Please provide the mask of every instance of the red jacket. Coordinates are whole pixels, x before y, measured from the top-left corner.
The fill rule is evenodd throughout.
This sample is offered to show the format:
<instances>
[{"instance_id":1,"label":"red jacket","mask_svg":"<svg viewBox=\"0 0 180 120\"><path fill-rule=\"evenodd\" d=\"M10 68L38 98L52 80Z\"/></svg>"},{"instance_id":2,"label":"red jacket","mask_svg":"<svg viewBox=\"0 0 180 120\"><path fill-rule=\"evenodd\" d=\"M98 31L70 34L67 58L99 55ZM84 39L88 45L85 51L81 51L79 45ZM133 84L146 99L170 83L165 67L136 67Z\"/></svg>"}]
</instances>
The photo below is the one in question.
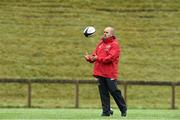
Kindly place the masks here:
<instances>
[{"instance_id":1,"label":"red jacket","mask_svg":"<svg viewBox=\"0 0 180 120\"><path fill-rule=\"evenodd\" d=\"M93 51L93 55L97 56L95 63L94 61L94 67L93 74L96 78L96 76L100 76L110 78L116 80L117 80L118 76L118 65L120 54L121 49L119 45L117 40L116 39L114 35L112 38L105 39L107 40L105 42L102 38L99 44L97 46L94 52Z\"/></svg>"}]
</instances>

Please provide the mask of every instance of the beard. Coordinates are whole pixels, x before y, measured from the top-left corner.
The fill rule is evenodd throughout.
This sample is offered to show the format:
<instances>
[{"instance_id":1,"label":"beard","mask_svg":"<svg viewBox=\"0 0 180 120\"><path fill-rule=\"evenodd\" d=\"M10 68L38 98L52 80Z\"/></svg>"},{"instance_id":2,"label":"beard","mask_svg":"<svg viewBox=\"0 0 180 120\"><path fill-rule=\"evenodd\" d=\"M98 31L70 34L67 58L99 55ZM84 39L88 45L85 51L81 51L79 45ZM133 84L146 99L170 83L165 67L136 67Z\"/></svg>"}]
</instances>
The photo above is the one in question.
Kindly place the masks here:
<instances>
[{"instance_id":1,"label":"beard","mask_svg":"<svg viewBox=\"0 0 180 120\"><path fill-rule=\"evenodd\" d=\"M105 36L103 36L103 41L106 41L107 37Z\"/></svg>"}]
</instances>

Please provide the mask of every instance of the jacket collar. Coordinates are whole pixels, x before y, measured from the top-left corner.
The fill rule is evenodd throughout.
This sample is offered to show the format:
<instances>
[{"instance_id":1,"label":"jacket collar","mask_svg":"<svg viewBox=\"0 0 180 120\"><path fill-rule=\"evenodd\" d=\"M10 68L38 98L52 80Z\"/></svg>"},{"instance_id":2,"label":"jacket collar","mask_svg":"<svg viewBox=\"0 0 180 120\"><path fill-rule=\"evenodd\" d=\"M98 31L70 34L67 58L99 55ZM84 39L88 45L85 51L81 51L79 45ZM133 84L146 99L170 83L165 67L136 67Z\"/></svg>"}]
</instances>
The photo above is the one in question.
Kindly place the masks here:
<instances>
[{"instance_id":1,"label":"jacket collar","mask_svg":"<svg viewBox=\"0 0 180 120\"><path fill-rule=\"evenodd\" d=\"M106 43L110 43L117 38L115 36L111 36L113 37L107 38L105 41L103 37L102 40L101 38L102 42Z\"/></svg>"}]
</instances>

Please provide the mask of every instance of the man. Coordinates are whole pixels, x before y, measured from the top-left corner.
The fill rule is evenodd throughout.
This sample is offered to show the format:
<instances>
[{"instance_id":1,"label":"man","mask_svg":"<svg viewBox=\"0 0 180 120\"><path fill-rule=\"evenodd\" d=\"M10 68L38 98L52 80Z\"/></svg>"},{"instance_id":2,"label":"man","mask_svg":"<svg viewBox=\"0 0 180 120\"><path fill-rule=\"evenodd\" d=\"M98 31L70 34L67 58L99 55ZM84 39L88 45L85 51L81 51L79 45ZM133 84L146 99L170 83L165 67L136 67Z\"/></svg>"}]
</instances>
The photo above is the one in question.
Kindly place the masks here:
<instances>
[{"instance_id":1,"label":"man","mask_svg":"<svg viewBox=\"0 0 180 120\"><path fill-rule=\"evenodd\" d=\"M99 91L102 105L102 116L109 116L113 114L113 112L110 108L110 97L109 93L112 95L118 107L121 112L121 116L125 118L127 109L126 104L121 94L121 91L117 88L118 68L118 64L121 50L116 38L114 35L114 29L111 27L106 27L104 30L104 35L102 39L100 41L92 55L90 55L86 53L85 56L84 56L87 61L94 64L94 68L93 73L94 77L97 78Z\"/></svg>"}]
</instances>

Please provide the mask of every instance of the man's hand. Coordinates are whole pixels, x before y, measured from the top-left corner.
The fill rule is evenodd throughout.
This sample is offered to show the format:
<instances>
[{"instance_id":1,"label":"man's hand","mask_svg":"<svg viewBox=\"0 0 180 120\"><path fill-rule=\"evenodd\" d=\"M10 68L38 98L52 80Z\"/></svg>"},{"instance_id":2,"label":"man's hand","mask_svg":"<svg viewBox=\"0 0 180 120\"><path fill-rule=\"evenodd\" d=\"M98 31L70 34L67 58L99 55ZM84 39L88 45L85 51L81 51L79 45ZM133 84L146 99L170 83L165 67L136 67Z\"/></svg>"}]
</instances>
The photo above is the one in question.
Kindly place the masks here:
<instances>
[{"instance_id":1,"label":"man's hand","mask_svg":"<svg viewBox=\"0 0 180 120\"><path fill-rule=\"evenodd\" d=\"M90 59L90 55L86 52L84 56L87 61L91 60Z\"/></svg>"},{"instance_id":2,"label":"man's hand","mask_svg":"<svg viewBox=\"0 0 180 120\"><path fill-rule=\"evenodd\" d=\"M90 55L86 52L84 56L87 61L92 62L96 61L97 57L98 56L92 55Z\"/></svg>"},{"instance_id":3,"label":"man's hand","mask_svg":"<svg viewBox=\"0 0 180 120\"><path fill-rule=\"evenodd\" d=\"M92 61L96 61L97 57L96 54L95 56L91 56Z\"/></svg>"}]
</instances>

